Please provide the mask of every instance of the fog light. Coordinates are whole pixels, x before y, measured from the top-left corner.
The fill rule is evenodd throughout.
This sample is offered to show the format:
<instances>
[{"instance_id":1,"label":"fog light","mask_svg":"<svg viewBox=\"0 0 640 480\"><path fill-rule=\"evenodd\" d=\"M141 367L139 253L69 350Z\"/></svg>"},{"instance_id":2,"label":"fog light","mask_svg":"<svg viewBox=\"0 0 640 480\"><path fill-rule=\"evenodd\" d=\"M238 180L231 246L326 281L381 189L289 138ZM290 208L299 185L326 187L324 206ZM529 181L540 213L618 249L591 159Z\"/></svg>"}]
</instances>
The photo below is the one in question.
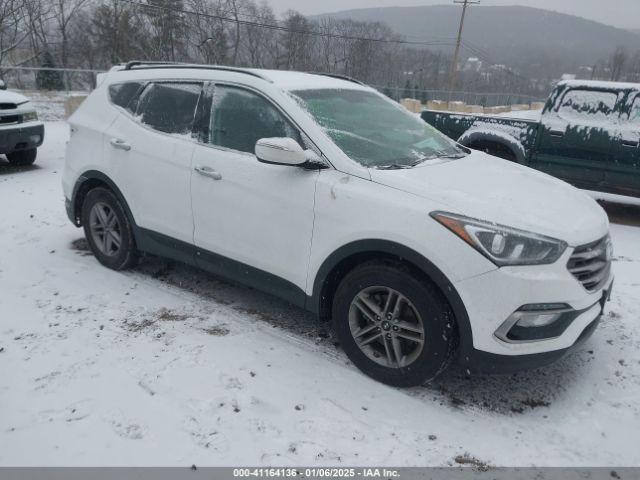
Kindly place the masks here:
<instances>
[{"instance_id":1,"label":"fog light","mask_svg":"<svg viewBox=\"0 0 640 480\"><path fill-rule=\"evenodd\" d=\"M515 325L525 328L533 328L546 326L551 324L558 320L562 315L562 313L533 313L517 312L514 315L521 317L516 321Z\"/></svg>"},{"instance_id":2,"label":"fog light","mask_svg":"<svg viewBox=\"0 0 640 480\"><path fill-rule=\"evenodd\" d=\"M580 313L572 309L569 305L561 303L549 303L545 304L530 304L522 307L512 314L508 318L494 334L503 341L512 342L516 342L533 341L554 338L562 334L571 323Z\"/></svg>"},{"instance_id":3,"label":"fog light","mask_svg":"<svg viewBox=\"0 0 640 480\"><path fill-rule=\"evenodd\" d=\"M30 141L30 143L39 143L41 140L41 136L36 134L37 135L30 135L29 139Z\"/></svg>"}]
</instances>

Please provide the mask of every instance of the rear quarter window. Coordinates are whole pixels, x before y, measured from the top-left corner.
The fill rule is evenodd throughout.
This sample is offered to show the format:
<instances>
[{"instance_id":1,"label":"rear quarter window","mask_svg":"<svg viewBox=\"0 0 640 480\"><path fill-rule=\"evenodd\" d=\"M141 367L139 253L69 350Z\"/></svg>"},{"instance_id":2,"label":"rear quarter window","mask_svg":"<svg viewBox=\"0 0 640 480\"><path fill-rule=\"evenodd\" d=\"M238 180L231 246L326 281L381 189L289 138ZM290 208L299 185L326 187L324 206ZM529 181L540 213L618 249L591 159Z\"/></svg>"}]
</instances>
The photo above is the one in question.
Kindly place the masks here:
<instances>
[{"instance_id":1,"label":"rear quarter window","mask_svg":"<svg viewBox=\"0 0 640 480\"><path fill-rule=\"evenodd\" d=\"M114 84L109 86L109 97L112 103L127 110L131 113L134 113L136 109L136 104L135 100L137 99L139 93L143 86L143 82L127 82L125 83Z\"/></svg>"}]
</instances>

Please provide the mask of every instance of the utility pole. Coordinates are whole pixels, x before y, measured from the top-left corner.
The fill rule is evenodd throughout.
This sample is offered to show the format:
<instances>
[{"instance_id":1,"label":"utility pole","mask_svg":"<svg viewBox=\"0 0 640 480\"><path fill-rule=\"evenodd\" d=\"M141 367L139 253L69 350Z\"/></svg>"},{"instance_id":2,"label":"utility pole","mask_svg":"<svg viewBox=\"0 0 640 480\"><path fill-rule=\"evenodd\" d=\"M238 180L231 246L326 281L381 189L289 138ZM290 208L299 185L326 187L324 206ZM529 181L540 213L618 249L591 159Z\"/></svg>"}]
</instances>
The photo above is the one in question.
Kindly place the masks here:
<instances>
[{"instance_id":1,"label":"utility pole","mask_svg":"<svg viewBox=\"0 0 640 480\"><path fill-rule=\"evenodd\" d=\"M455 88L455 84L456 80L458 63L463 31L466 12L469 5L479 4L481 0L454 0L453 4L462 4L462 11L457 39L451 70L449 82L449 100L451 100L451 95Z\"/></svg>"}]
</instances>

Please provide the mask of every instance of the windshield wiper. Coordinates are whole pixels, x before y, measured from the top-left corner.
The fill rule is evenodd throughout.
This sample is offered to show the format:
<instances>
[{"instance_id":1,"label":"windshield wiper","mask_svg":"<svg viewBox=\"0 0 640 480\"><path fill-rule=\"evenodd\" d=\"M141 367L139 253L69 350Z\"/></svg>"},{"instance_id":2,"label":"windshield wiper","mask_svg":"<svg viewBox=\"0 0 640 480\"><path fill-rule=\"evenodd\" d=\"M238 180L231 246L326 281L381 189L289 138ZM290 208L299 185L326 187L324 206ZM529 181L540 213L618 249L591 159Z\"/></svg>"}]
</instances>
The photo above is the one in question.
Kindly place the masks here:
<instances>
[{"instance_id":1,"label":"windshield wiper","mask_svg":"<svg viewBox=\"0 0 640 480\"><path fill-rule=\"evenodd\" d=\"M467 154L463 152L453 153L439 152L435 152L434 154L424 157L411 165L413 167L414 167L431 160L446 159L458 159L463 158L467 156Z\"/></svg>"},{"instance_id":2,"label":"windshield wiper","mask_svg":"<svg viewBox=\"0 0 640 480\"><path fill-rule=\"evenodd\" d=\"M396 163L392 164L377 166L371 167L380 170L389 170L408 169L412 168L416 165L412 164L394 164Z\"/></svg>"}]
</instances>

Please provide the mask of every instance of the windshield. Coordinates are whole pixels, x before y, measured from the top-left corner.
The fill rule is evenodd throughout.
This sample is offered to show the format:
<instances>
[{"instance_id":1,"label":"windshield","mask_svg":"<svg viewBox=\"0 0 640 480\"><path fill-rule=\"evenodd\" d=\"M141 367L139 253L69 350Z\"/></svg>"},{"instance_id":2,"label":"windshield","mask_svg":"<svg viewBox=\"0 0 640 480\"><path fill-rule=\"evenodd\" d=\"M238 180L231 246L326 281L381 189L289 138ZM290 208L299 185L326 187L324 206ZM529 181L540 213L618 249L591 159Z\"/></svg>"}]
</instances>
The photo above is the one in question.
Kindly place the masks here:
<instances>
[{"instance_id":1,"label":"windshield","mask_svg":"<svg viewBox=\"0 0 640 480\"><path fill-rule=\"evenodd\" d=\"M374 92L358 90L321 89L317 90L302 90L291 92L302 105L324 129L342 151L352 159L367 167L376 168L408 168L427 161L442 158L459 158L466 155L465 151L454 142L423 121L394 102Z\"/></svg>"}]
</instances>

